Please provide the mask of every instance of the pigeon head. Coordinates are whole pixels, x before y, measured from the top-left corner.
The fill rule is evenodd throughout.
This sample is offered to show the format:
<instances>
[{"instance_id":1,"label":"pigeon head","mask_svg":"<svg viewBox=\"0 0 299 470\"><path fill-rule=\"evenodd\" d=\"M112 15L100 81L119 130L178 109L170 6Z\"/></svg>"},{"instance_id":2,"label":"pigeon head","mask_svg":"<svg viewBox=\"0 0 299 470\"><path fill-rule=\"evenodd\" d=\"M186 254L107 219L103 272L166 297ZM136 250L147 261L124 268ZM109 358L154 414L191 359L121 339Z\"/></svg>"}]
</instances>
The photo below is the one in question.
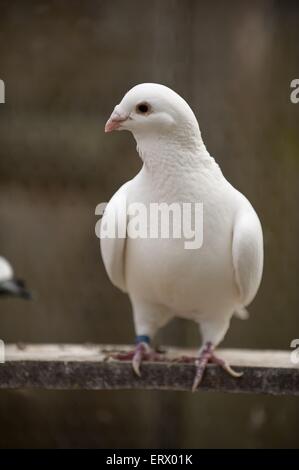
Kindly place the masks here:
<instances>
[{"instance_id":1,"label":"pigeon head","mask_svg":"<svg viewBox=\"0 0 299 470\"><path fill-rule=\"evenodd\" d=\"M136 86L129 90L118 105L114 109L105 126L105 132L110 132L114 130L127 130L132 132L138 145L138 150L142 149L148 144L152 145L156 142L163 144L167 147L172 144L183 145L194 143L197 145L201 142L201 137L199 127L195 116L190 107L184 99L168 87L159 84L149 83L144 83Z\"/></svg>"}]
</instances>

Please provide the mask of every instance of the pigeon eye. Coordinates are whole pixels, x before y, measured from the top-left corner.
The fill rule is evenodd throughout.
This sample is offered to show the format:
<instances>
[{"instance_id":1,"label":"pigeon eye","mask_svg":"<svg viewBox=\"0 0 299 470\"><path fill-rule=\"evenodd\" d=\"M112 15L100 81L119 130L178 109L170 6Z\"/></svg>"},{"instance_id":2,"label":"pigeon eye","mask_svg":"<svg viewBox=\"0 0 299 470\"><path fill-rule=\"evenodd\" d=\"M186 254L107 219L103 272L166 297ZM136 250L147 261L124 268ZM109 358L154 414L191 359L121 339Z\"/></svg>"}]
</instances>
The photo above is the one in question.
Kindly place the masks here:
<instances>
[{"instance_id":1,"label":"pigeon eye","mask_svg":"<svg viewBox=\"0 0 299 470\"><path fill-rule=\"evenodd\" d=\"M150 108L150 106L146 103L141 103L137 105L136 110L139 114L145 114L149 112Z\"/></svg>"}]
</instances>

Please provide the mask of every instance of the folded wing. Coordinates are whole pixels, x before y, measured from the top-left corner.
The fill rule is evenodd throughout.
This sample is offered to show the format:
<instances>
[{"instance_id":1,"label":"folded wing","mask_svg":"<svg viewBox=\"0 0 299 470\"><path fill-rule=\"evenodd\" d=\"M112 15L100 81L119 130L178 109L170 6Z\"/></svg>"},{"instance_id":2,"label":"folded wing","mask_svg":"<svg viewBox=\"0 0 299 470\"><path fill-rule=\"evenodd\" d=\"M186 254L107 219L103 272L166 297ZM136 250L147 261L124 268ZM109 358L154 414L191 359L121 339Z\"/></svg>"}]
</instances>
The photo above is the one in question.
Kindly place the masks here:
<instances>
[{"instance_id":1,"label":"folded wing","mask_svg":"<svg viewBox=\"0 0 299 470\"><path fill-rule=\"evenodd\" d=\"M252 301L256 294L260 284L263 270L263 237L261 225L258 217L252 207L239 210L236 218L233 233L233 243L232 247L233 263L236 281L240 294L240 306L246 306Z\"/></svg>"},{"instance_id":2,"label":"folded wing","mask_svg":"<svg viewBox=\"0 0 299 470\"><path fill-rule=\"evenodd\" d=\"M112 283L126 293L125 266L126 231L127 225L127 213L126 209L127 205L127 194L130 181L129 181L120 188L114 195L106 207L101 223L101 248L102 258L108 275Z\"/></svg>"}]
</instances>

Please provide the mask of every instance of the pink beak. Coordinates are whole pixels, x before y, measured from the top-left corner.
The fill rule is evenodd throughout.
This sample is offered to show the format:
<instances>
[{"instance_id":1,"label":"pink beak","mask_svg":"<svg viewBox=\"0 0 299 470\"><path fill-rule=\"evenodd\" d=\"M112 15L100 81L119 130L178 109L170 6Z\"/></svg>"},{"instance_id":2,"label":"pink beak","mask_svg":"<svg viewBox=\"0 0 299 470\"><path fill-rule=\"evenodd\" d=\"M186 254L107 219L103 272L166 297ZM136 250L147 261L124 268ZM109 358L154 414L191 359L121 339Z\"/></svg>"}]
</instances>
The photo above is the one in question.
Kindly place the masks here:
<instances>
[{"instance_id":1,"label":"pink beak","mask_svg":"<svg viewBox=\"0 0 299 470\"><path fill-rule=\"evenodd\" d=\"M105 128L105 133L113 131L119 129L122 123L128 118L128 116L122 113L121 113L115 109L112 113L110 117L106 123Z\"/></svg>"}]
</instances>

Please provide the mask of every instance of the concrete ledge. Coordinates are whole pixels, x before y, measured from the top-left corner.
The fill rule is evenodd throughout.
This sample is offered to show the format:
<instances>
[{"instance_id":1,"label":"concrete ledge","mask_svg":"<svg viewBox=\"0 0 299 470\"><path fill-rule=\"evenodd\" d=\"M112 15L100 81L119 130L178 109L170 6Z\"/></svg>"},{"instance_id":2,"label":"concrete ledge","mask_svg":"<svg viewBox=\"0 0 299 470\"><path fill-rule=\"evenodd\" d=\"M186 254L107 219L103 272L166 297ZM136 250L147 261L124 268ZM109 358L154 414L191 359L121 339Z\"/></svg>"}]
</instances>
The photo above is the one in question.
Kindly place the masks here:
<instances>
[{"instance_id":1,"label":"concrete ledge","mask_svg":"<svg viewBox=\"0 0 299 470\"><path fill-rule=\"evenodd\" d=\"M39 345L11 344L5 346L5 363L0 364L0 389L45 389L68 390L74 389L89 390L111 390L132 389L182 391L190 391L194 376L194 365L174 362L174 358L184 355L194 356L196 351L170 348L166 347L165 359L161 362L145 362L142 366L142 378L138 378L133 374L130 362L118 361L111 358L111 354L122 351L127 351L133 346L93 345ZM233 367L244 372L243 378L235 379L228 375L219 367L213 364L209 365L200 389L204 390L237 393L259 393L277 395L299 395L299 365L292 364L289 351L222 350L218 349L218 354L229 361Z\"/></svg>"}]
</instances>

